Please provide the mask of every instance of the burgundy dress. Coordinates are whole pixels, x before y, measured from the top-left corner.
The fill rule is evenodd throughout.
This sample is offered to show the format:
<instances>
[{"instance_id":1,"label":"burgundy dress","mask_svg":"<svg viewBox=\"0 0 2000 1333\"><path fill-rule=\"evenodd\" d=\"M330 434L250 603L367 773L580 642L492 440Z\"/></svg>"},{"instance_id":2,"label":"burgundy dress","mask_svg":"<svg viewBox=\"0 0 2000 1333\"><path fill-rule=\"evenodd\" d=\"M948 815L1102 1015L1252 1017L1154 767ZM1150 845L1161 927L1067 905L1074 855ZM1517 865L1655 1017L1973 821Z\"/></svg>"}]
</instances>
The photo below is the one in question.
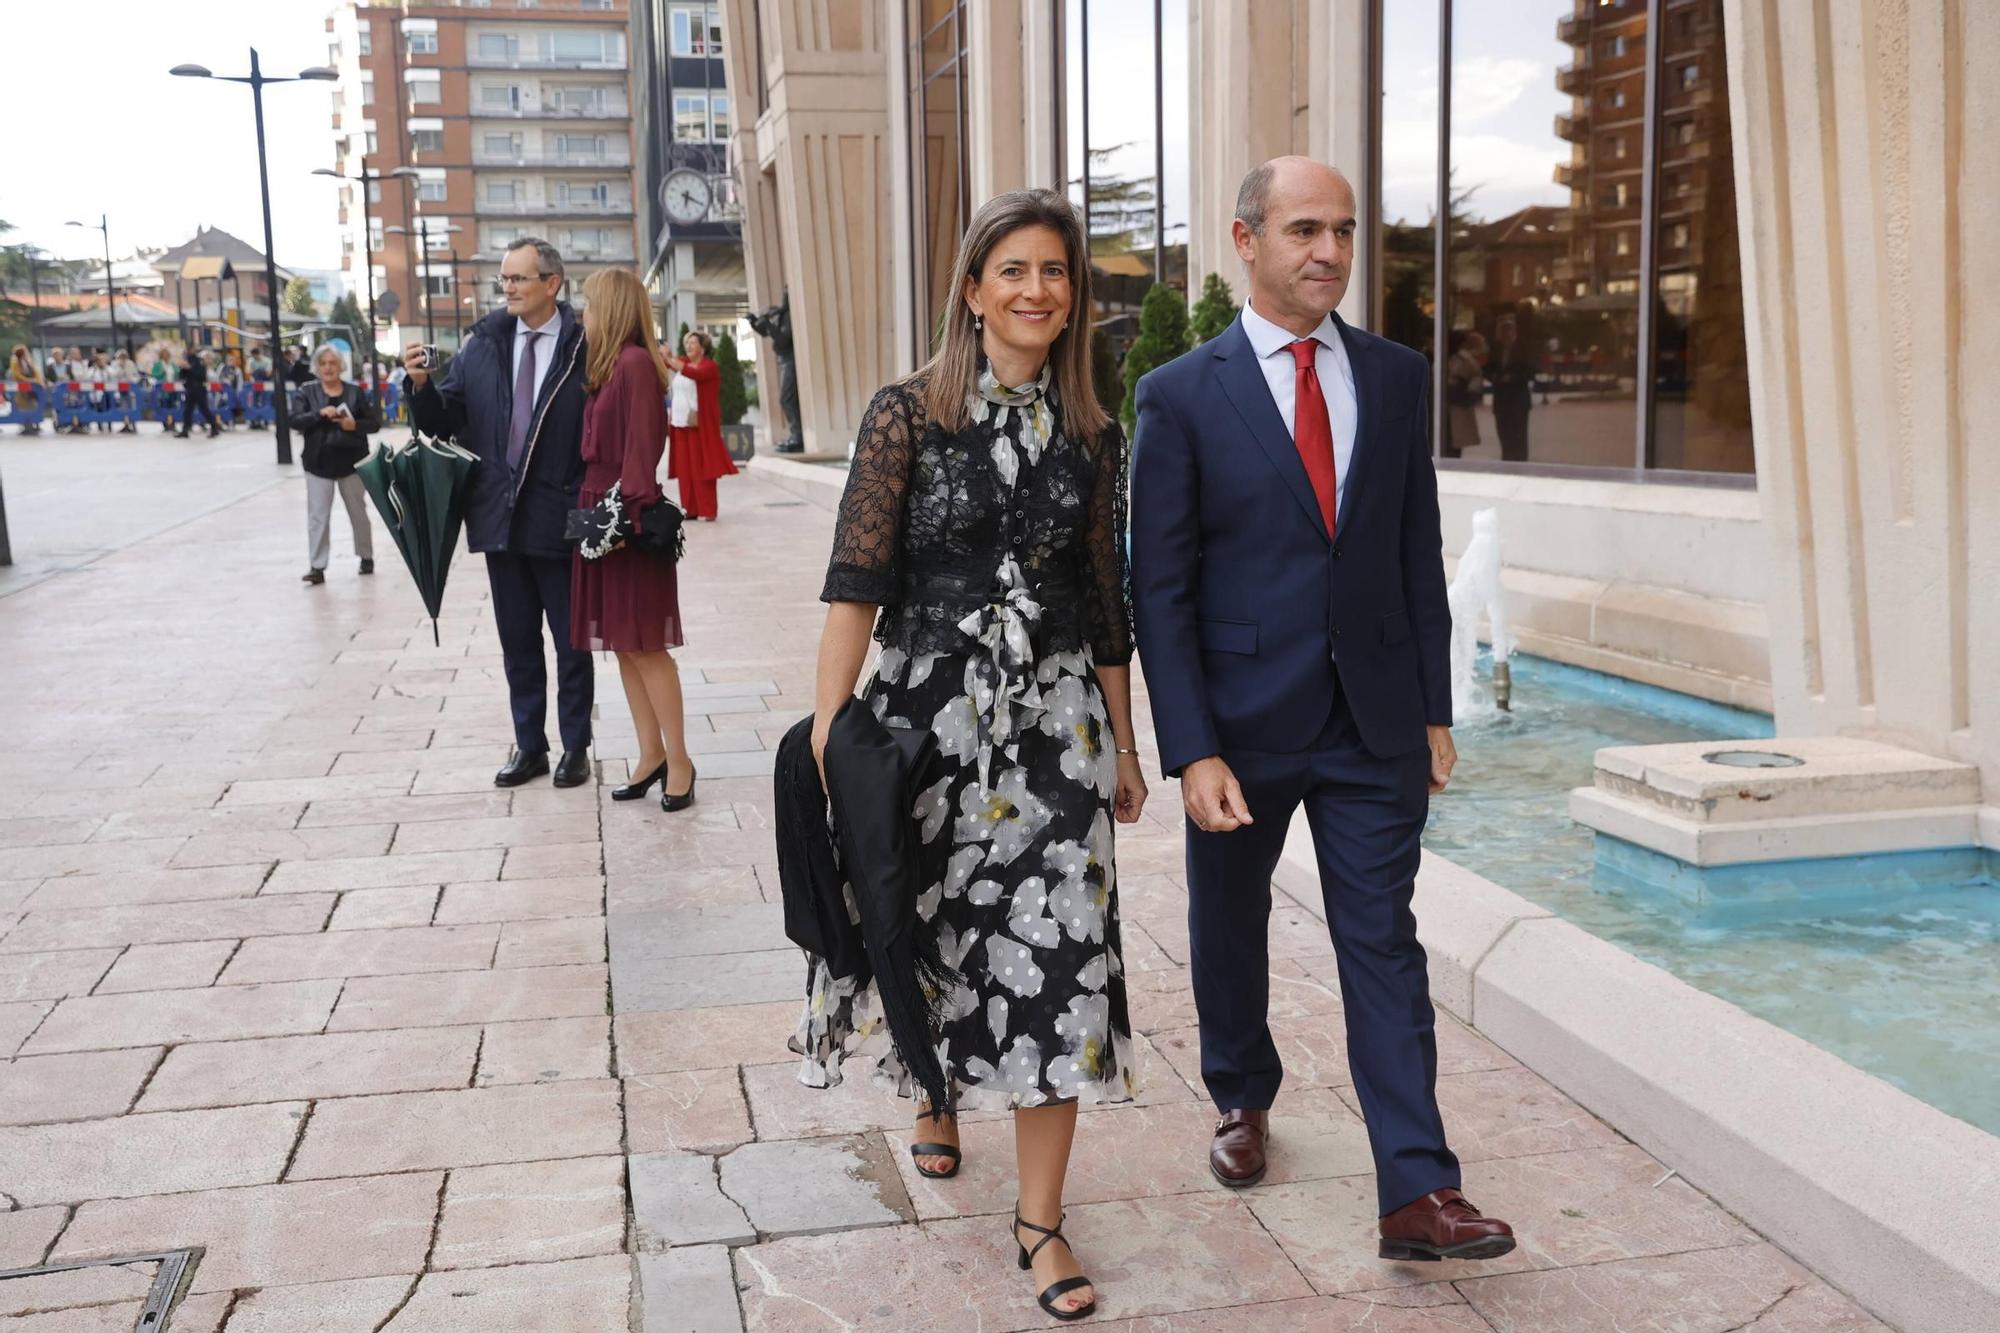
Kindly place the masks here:
<instances>
[{"instance_id":1,"label":"burgundy dress","mask_svg":"<svg viewBox=\"0 0 2000 1333\"><path fill-rule=\"evenodd\" d=\"M656 474L665 443L667 423L657 365L644 348L634 343L622 349L611 378L586 401L581 452L585 467L578 507L593 506L617 483L627 507L642 508L663 502ZM676 565L627 546L592 561L573 555L571 643L586 650L647 652L680 646L684 642L678 603Z\"/></svg>"}]
</instances>

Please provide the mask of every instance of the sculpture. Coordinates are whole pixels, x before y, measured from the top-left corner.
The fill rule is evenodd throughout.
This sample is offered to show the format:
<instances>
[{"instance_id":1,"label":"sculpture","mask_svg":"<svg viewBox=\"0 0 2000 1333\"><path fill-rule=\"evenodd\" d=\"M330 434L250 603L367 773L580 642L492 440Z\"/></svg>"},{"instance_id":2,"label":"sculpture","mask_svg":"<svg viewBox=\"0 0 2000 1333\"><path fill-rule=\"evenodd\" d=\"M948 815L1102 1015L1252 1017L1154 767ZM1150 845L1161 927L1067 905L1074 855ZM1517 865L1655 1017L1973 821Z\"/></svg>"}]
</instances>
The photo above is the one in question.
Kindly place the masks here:
<instances>
[{"instance_id":1,"label":"sculpture","mask_svg":"<svg viewBox=\"0 0 2000 1333\"><path fill-rule=\"evenodd\" d=\"M769 339L778 360L779 382L778 405L786 421L789 434L774 445L777 453L802 453L804 449L799 408L798 388L789 303L789 292L787 287L778 304L748 316L748 322L756 333Z\"/></svg>"}]
</instances>

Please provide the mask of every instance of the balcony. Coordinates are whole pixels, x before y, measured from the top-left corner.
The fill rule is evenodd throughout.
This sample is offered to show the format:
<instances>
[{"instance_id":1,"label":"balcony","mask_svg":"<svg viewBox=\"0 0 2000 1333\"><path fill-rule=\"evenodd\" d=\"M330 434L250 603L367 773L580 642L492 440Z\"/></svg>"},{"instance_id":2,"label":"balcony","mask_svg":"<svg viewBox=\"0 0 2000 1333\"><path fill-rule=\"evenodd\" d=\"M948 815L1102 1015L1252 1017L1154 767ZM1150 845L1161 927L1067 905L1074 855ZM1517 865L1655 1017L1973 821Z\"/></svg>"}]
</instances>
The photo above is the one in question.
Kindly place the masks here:
<instances>
[{"instance_id":1,"label":"balcony","mask_svg":"<svg viewBox=\"0 0 2000 1333\"><path fill-rule=\"evenodd\" d=\"M1588 22L1584 15L1572 14L1558 19L1556 30L1557 40L1563 44L1581 47L1589 42Z\"/></svg>"},{"instance_id":2,"label":"balcony","mask_svg":"<svg viewBox=\"0 0 2000 1333\"><path fill-rule=\"evenodd\" d=\"M1584 164L1573 162L1562 162L1555 165L1553 176L1555 183L1566 188L1581 188L1579 181L1585 169Z\"/></svg>"},{"instance_id":3,"label":"balcony","mask_svg":"<svg viewBox=\"0 0 2000 1333\"><path fill-rule=\"evenodd\" d=\"M495 202L481 199L474 210L482 216L585 217L631 217L635 211L632 200L616 200L605 202L587 200L564 202L536 201Z\"/></svg>"},{"instance_id":4,"label":"balcony","mask_svg":"<svg viewBox=\"0 0 2000 1333\"><path fill-rule=\"evenodd\" d=\"M1582 96L1586 89L1591 63L1588 54L1588 48L1584 48L1576 59L1558 68L1555 82L1559 91L1572 96Z\"/></svg>"},{"instance_id":5,"label":"balcony","mask_svg":"<svg viewBox=\"0 0 2000 1333\"><path fill-rule=\"evenodd\" d=\"M535 104L516 107L497 107L475 104L468 114L473 118L511 120L553 119L558 120L595 119L629 119L629 100L621 93L579 105L558 103L552 100L544 100Z\"/></svg>"},{"instance_id":6,"label":"balcony","mask_svg":"<svg viewBox=\"0 0 2000 1333\"><path fill-rule=\"evenodd\" d=\"M1590 112L1586 109L1567 114L1557 114L1554 118L1554 132L1558 138L1572 142L1584 142L1588 139L1590 123Z\"/></svg>"},{"instance_id":7,"label":"balcony","mask_svg":"<svg viewBox=\"0 0 2000 1333\"><path fill-rule=\"evenodd\" d=\"M622 146L617 150L600 154L576 152L560 154L525 152L510 154L489 153L483 149L474 149L473 164L477 167L580 169L630 168L631 164L629 149Z\"/></svg>"},{"instance_id":8,"label":"balcony","mask_svg":"<svg viewBox=\"0 0 2000 1333\"><path fill-rule=\"evenodd\" d=\"M468 53L466 62L469 69L580 71L625 72L629 64L623 55L608 59L574 59L548 58L526 55L512 57L490 56Z\"/></svg>"}]
</instances>

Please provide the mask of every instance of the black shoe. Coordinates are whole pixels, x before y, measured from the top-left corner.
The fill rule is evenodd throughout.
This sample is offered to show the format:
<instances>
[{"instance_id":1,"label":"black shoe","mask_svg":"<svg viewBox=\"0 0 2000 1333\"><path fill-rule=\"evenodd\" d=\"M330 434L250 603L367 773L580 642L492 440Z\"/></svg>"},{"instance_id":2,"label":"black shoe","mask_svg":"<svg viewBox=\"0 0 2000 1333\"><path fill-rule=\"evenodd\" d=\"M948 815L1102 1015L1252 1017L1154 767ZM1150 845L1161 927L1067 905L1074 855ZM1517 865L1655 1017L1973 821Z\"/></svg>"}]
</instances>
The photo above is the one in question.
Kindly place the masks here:
<instances>
[{"instance_id":1,"label":"black shoe","mask_svg":"<svg viewBox=\"0 0 2000 1333\"><path fill-rule=\"evenodd\" d=\"M628 801L644 798L654 783L663 782L667 774L669 765L667 761L662 760L660 764L643 776L632 782L613 788L611 796L614 801Z\"/></svg>"},{"instance_id":2,"label":"black shoe","mask_svg":"<svg viewBox=\"0 0 2000 1333\"><path fill-rule=\"evenodd\" d=\"M564 751L554 770L553 785L559 788L570 788L583 785L589 781L592 775L590 759L587 749Z\"/></svg>"},{"instance_id":3,"label":"black shoe","mask_svg":"<svg viewBox=\"0 0 2000 1333\"><path fill-rule=\"evenodd\" d=\"M951 1179L958 1174L962 1161L961 1149L955 1146L937 1142L914 1142L908 1147L916 1170L924 1177L934 1179ZM943 1157L949 1160L950 1166L941 1172L924 1167L921 1159L926 1157ZM933 1119L927 1114L920 1114L918 1118L918 1131L922 1131L925 1121Z\"/></svg>"},{"instance_id":4,"label":"black shoe","mask_svg":"<svg viewBox=\"0 0 2000 1333\"><path fill-rule=\"evenodd\" d=\"M359 566L359 575L368 576L374 574L374 561L370 558L361 558Z\"/></svg>"},{"instance_id":5,"label":"black shoe","mask_svg":"<svg viewBox=\"0 0 2000 1333\"><path fill-rule=\"evenodd\" d=\"M516 748L511 751L508 761L495 775L494 782L497 787L516 787L550 772L547 750L524 752Z\"/></svg>"},{"instance_id":6,"label":"black shoe","mask_svg":"<svg viewBox=\"0 0 2000 1333\"><path fill-rule=\"evenodd\" d=\"M683 810L695 803L695 782L698 775L691 767L690 783L686 792L676 795L668 793L663 782L662 787L661 807L663 811L671 813Z\"/></svg>"},{"instance_id":7,"label":"black shoe","mask_svg":"<svg viewBox=\"0 0 2000 1333\"><path fill-rule=\"evenodd\" d=\"M319 585L325 583L325 575L323 570L317 569L312 569L302 576L301 581L309 585Z\"/></svg>"},{"instance_id":8,"label":"black shoe","mask_svg":"<svg viewBox=\"0 0 2000 1333\"><path fill-rule=\"evenodd\" d=\"M189 438L189 433L183 429L182 431L174 432L172 437L176 439L185 439Z\"/></svg>"},{"instance_id":9,"label":"black shoe","mask_svg":"<svg viewBox=\"0 0 2000 1333\"><path fill-rule=\"evenodd\" d=\"M1033 1257L1052 1240L1061 1240L1067 1246L1068 1242L1061 1230L1061 1218L1055 1228L1045 1228L1021 1219L1017 1204L1013 1235L1019 1250L1019 1268L1024 1271L1030 1271ZM1054 1282L1036 1297L1039 1305L1051 1317L1066 1322L1084 1319L1097 1310L1096 1300L1073 1310L1056 1306L1055 1301L1061 1296L1083 1287L1094 1285L1088 1277L1078 1276ZM1033 1249L1020 1245L1018 1230L1023 1228L1041 1235Z\"/></svg>"}]
</instances>

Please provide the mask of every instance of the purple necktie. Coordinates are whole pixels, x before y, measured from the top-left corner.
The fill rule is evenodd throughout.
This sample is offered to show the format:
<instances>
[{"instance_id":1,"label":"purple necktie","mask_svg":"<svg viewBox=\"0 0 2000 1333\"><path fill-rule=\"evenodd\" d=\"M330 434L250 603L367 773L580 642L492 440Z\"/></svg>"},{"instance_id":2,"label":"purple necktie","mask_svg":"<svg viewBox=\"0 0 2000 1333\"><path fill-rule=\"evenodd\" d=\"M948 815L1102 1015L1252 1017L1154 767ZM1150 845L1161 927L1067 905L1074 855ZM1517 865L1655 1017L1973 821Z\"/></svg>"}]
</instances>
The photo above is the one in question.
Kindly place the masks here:
<instances>
[{"instance_id":1,"label":"purple necktie","mask_svg":"<svg viewBox=\"0 0 2000 1333\"><path fill-rule=\"evenodd\" d=\"M507 457L510 470L519 471L534 410L536 392L536 341L541 334L530 330L526 335L526 344L518 365L514 388Z\"/></svg>"}]
</instances>

